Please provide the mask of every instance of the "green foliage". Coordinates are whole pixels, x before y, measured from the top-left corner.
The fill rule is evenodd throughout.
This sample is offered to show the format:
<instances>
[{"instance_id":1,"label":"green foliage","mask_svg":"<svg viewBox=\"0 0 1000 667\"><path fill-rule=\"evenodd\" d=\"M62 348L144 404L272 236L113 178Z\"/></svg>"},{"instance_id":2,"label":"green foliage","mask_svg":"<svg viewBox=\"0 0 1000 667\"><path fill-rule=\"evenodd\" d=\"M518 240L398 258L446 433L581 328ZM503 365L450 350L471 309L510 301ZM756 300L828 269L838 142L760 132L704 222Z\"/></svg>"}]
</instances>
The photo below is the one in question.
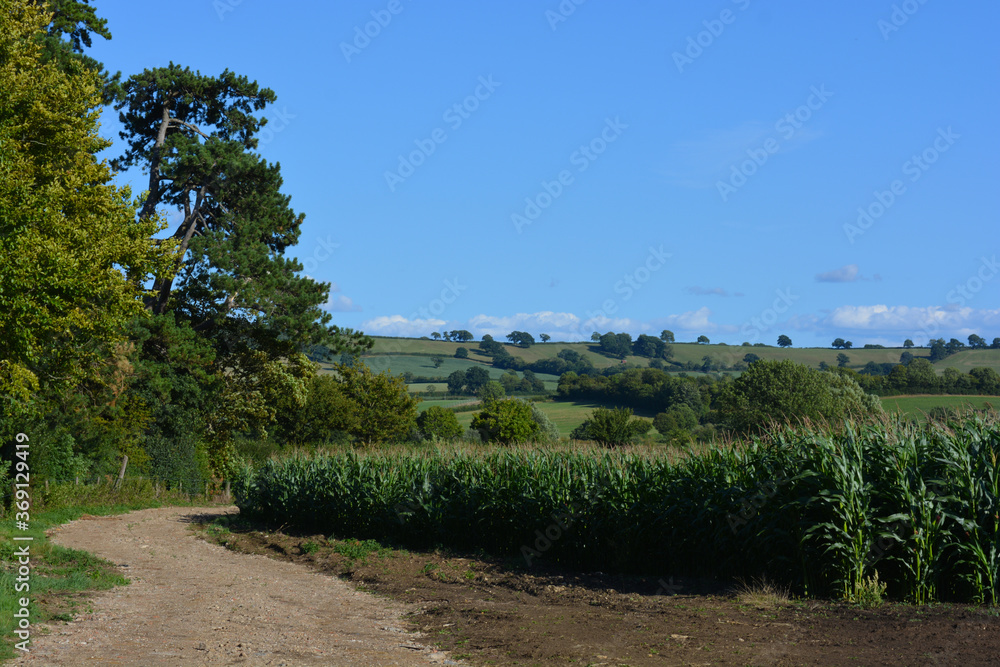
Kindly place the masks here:
<instances>
[{"instance_id":1,"label":"green foliage","mask_svg":"<svg viewBox=\"0 0 1000 667\"><path fill-rule=\"evenodd\" d=\"M657 359L668 359L672 353L671 349L663 340L649 335L641 334L632 345L632 353L637 356L647 357Z\"/></svg>"},{"instance_id":2,"label":"green foliage","mask_svg":"<svg viewBox=\"0 0 1000 667\"><path fill-rule=\"evenodd\" d=\"M581 571L632 572L668 571L723 578L759 577L813 596L835 596L871 605L884 594L921 603L937 599L996 603L1000 594L997 566L1000 552L1000 428L995 417L967 419L947 427L918 427L903 420L841 430L790 428L725 449L712 449L676 461L617 451L496 450L481 454L458 451L416 456L403 453L329 456L271 461L240 476L233 486L241 514L309 531L425 546L440 544L453 549L541 559ZM554 515L571 518L573 524L541 554L530 547Z\"/></svg>"},{"instance_id":3,"label":"green foliage","mask_svg":"<svg viewBox=\"0 0 1000 667\"><path fill-rule=\"evenodd\" d=\"M699 335L696 342L700 344L706 344L710 343L710 339L707 336L703 335Z\"/></svg>"},{"instance_id":4,"label":"green foliage","mask_svg":"<svg viewBox=\"0 0 1000 667\"><path fill-rule=\"evenodd\" d=\"M777 340L777 344L781 347L790 347L792 344L792 340L786 335L780 335Z\"/></svg>"},{"instance_id":5,"label":"green foliage","mask_svg":"<svg viewBox=\"0 0 1000 667\"><path fill-rule=\"evenodd\" d=\"M500 400L504 398L506 394L504 385L497 381L493 380L489 380L485 384L481 386L477 393L484 405L490 402Z\"/></svg>"},{"instance_id":6,"label":"green foliage","mask_svg":"<svg viewBox=\"0 0 1000 667\"><path fill-rule=\"evenodd\" d=\"M607 332L599 338L601 352L607 355L623 359L628 355L632 353L632 339L630 334L626 333L619 333Z\"/></svg>"},{"instance_id":7,"label":"green foliage","mask_svg":"<svg viewBox=\"0 0 1000 667\"><path fill-rule=\"evenodd\" d=\"M665 329L660 333L660 339L669 344L675 342L675 337L673 332Z\"/></svg>"},{"instance_id":8,"label":"green foliage","mask_svg":"<svg viewBox=\"0 0 1000 667\"><path fill-rule=\"evenodd\" d=\"M520 331L514 331L506 336L507 340L520 347L529 347L535 343L534 337L529 333Z\"/></svg>"},{"instance_id":9,"label":"green foliage","mask_svg":"<svg viewBox=\"0 0 1000 667\"><path fill-rule=\"evenodd\" d=\"M438 406L431 406L417 417L416 424L422 435L426 439L449 439L456 438L462 435L463 430L458 421L454 411Z\"/></svg>"},{"instance_id":10,"label":"green foliage","mask_svg":"<svg viewBox=\"0 0 1000 667\"><path fill-rule=\"evenodd\" d=\"M771 424L804 419L836 422L850 416L865 418L882 414L881 405L875 397L865 393L853 379L844 375L820 371L789 361L760 360L750 365L746 371L726 388L719 401L720 413L731 428L743 432L764 430Z\"/></svg>"},{"instance_id":11,"label":"green foliage","mask_svg":"<svg viewBox=\"0 0 1000 667\"><path fill-rule=\"evenodd\" d=\"M460 370L456 370L449 375L447 379L448 390L451 395L456 395L461 393L466 381L466 373Z\"/></svg>"},{"instance_id":12,"label":"green foliage","mask_svg":"<svg viewBox=\"0 0 1000 667\"><path fill-rule=\"evenodd\" d=\"M109 167L95 155L111 144L98 136L101 77L89 68L72 67L65 70L42 54L47 16L39 5L25 0L11 0L0 14L0 88L5 92L0 117L0 360L0 386L4 391L4 403L15 399L24 408L24 397L36 391L55 393L98 390L109 385L107 361L124 342L124 332L130 319L141 313L144 277L167 266L171 258L171 243L156 247L149 238L163 227L156 217L137 224L129 190L115 187Z\"/></svg>"},{"instance_id":13,"label":"green foliage","mask_svg":"<svg viewBox=\"0 0 1000 667\"><path fill-rule=\"evenodd\" d=\"M624 445L649 432L653 425L649 420L638 418L633 419L633 411L628 408L596 408L590 418L573 431L570 438L580 440L592 440L602 445L612 447Z\"/></svg>"},{"instance_id":14,"label":"green foliage","mask_svg":"<svg viewBox=\"0 0 1000 667\"><path fill-rule=\"evenodd\" d=\"M686 404L678 404L659 414L653 419L653 426L660 434L671 440L682 439L698 426L698 418L694 411Z\"/></svg>"},{"instance_id":15,"label":"green foliage","mask_svg":"<svg viewBox=\"0 0 1000 667\"><path fill-rule=\"evenodd\" d=\"M458 347L455 352L455 358L463 359L467 359L469 356L469 350L464 347Z\"/></svg>"},{"instance_id":16,"label":"green foliage","mask_svg":"<svg viewBox=\"0 0 1000 667\"><path fill-rule=\"evenodd\" d=\"M505 445L529 441L535 437L539 431L539 425L534 419L532 413L532 406L527 402L517 399L509 398L485 403L482 410L474 415L471 424L472 429L478 431L482 440L488 442L495 442Z\"/></svg>"},{"instance_id":17,"label":"green foliage","mask_svg":"<svg viewBox=\"0 0 1000 667\"><path fill-rule=\"evenodd\" d=\"M879 576L877 570L873 576L855 583L855 590L849 599L853 603L864 609L872 609L881 606L884 600L887 584L879 581Z\"/></svg>"},{"instance_id":18,"label":"green foliage","mask_svg":"<svg viewBox=\"0 0 1000 667\"><path fill-rule=\"evenodd\" d=\"M418 398L411 397L402 378L392 376L386 371L375 374L364 364L353 367L336 366L341 391L350 402L357 421L351 430L352 434L366 444L402 439L416 423Z\"/></svg>"},{"instance_id":19,"label":"green foliage","mask_svg":"<svg viewBox=\"0 0 1000 667\"><path fill-rule=\"evenodd\" d=\"M654 414L661 412L676 404L683 403L689 405L699 416L703 411L703 392L706 400L710 398L713 384L711 380L678 377L657 369L628 369L609 377L567 373L559 378L558 393L561 398L615 404L639 410L646 410Z\"/></svg>"},{"instance_id":20,"label":"green foliage","mask_svg":"<svg viewBox=\"0 0 1000 667\"><path fill-rule=\"evenodd\" d=\"M284 443L296 445L329 443L341 440L341 434L358 432L360 426L354 403L347 396L337 378L332 375L316 375L306 381L306 399L302 404L290 400L278 411L275 433L276 438Z\"/></svg>"},{"instance_id":21,"label":"green foliage","mask_svg":"<svg viewBox=\"0 0 1000 667\"><path fill-rule=\"evenodd\" d=\"M490 379L489 372L485 367L476 365L467 369L465 373L464 383L468 392L477 394L481 387L487 383Z\"/></svg>"}]
</instances>

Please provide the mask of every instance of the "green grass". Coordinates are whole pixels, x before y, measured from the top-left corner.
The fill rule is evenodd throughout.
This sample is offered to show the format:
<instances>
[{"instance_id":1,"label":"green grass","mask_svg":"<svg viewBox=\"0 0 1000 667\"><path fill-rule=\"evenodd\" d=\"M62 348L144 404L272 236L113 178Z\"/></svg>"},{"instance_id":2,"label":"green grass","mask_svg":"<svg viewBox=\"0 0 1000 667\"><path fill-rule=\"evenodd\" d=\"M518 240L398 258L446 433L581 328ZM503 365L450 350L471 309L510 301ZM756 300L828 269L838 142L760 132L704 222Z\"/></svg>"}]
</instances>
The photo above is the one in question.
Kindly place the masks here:
<instances>
[{"instance_id":1,"label":"green grass","mask_svg":"<svg viewBox=\"0 0 1000 667\"><path fill-rule=\"evenodd\" d=\"M359 560L363 566L366 562L368 557L374 554L376 557L383 558L390 554L392 550L373 540L366 540L346 539L348 540L335 541L332 547L333 551L342 555L352 561Z\"/></svg>"},{"instance_id":2,"label":"green grass","mask_svg":"<svg viewBox=\"0 0 1000 667\"><path fill-rule=\"evenodd\" d=\"M900 396L884 397L880 399L884 408L890 412L902 412L908 416L923 419L931 409L937 407L982 409L987 408L1000 408L1000 397L991 396L912 395L914 396Z\"/></svg>"},{"instance_id":3,"label":"green grass","mask_svg":"<svg viewBox=\"0 0 1000 667\"><path fill-rule=\"evenodd\" d=\"M435 369L432 356L399 354L401 355L371 355L363 357L363 361L376 372L386 370L395 375L411 372L414 376L435 378L436 391L447 391L446 377L456 370L463 372L472 367L478 366L486 369L492 379L499 379L505 371L486 364L490 360L476 361L443 357L443 364ZM558 377L550 374L535 374L538 378L546 382L547 388L554 390L557 385ZM426 389L426 383L411 385L411 390L422 391ZM321 372L330 372L330 364L321 364Z\"/></svg>"},{"instance_id":4,"label":"green grass","mask_svg":"<svg viewBox=\"0 0 1000 667\"><path fill-rule=\"evenodd\" d=\"M454 406L477 402L479 400L467 397L463 397L456 399L423 399L418 405L418 412L422 413L430 407L432 406L436 406L444 408L449 408Z\"/></svg>"},{"instance_id":5,"label":"green grass","mask_svg":"<svg viewBox=\"0 0 1000 667\"><path fill-rule=\"evenodd\" d=\"M1000 373L1000 349L988 349L986 350L966 350L949 356L934 364L935 370L940 374L947 368L954 368L965 374L974 367L989 367Z\"/></svg>"},{"instance_id":6,"label":"green grass","mask_svg":"<svg viewBox=\"0 0 1000 667\"><path fill-rule=\"evenodd\" d=\"M73 484L52 485L47 494L42 487L31 489L32 504L28 531L16 530L14 516L10 511L0 517L0 630L0 661L21 653L13 647L19 639L13 634L16 627L14 612L20 608L19 598L27 596L31 602L29 607L32 641L40 635L39 623L70 620L87 600L87 593L127 584L127 579L121 576L113 564L85 552L61 547L50 542L44 531L87 514L96 515L119 514L134 510L169 505L193 505L188 495L162 492L159 499L153 498L153 487L147 482L127 479L120 490L106 484L77 486ZM17 564L16 549L28 543L32 569L29 592L16 592ZM30 536L34 540L14 542L13 536ZM204 497L198 497L198 504L204 504Z\"/></svg>"}]
</instances>

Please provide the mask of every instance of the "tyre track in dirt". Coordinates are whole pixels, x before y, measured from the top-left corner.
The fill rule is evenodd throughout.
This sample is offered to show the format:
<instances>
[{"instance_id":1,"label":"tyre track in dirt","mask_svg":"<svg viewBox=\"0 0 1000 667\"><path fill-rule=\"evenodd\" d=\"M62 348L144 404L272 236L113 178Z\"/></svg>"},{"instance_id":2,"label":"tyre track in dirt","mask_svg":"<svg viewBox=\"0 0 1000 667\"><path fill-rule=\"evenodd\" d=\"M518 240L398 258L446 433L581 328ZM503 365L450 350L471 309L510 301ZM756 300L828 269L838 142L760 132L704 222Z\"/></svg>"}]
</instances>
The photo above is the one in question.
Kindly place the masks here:
<instances>
[{"instance_id":1,"label":"tyre track in dirt","mask_svg":"<svg viewBox=\"0 0 1000 667\"><path fill-rule=\"evenodd\" d=\"M408 667L459 663L418 643L420 638L406 631L400 618L411 608L355 590L336 578L311 572L306 567L261 556L237 554L193 536L190 524L239 511L234 507L168 508L143 510L112 517L83 517L52 530L52 541L60 545L86 551L114 562L132 583L95 595L92 610L69 623L51 624L44 635L35 626L30 651L7 664L16 665L86 665L161 666L173 665L315 666L396 665Z\"/></svg>"}]
</instances>

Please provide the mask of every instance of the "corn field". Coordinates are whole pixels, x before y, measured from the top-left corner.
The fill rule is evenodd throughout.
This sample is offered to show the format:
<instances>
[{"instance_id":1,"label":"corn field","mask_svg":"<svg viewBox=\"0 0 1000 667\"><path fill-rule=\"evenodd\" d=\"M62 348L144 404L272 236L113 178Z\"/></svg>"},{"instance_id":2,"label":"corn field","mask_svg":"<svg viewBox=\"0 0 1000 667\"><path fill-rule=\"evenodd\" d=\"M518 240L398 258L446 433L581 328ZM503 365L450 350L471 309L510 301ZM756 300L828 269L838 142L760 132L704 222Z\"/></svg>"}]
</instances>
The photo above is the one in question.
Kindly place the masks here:
<instances>
[{"instance_id":1,"label":"corn field","mask_svg":"<svg viewBox=\"0 0 1000 667\"><path fill-rule=\"evenodd\" d=\"M893 417L879 424L786 427L766 437L696 452L677 459L612 451L520 450L354 453L270 460L256 469L247 468L234 481L233 493L244 516L338 537L370 538L417 548L438 546L555 563L568 568L660 575L700 575L725 579L760 577L787 584L804 595L855 599L865 581L877 573L891 597L917 603L944 600L997 604L1000 551L1000 421L995 415L962 417L947 424L918 425Z\"/></svg>"}]
</instances>

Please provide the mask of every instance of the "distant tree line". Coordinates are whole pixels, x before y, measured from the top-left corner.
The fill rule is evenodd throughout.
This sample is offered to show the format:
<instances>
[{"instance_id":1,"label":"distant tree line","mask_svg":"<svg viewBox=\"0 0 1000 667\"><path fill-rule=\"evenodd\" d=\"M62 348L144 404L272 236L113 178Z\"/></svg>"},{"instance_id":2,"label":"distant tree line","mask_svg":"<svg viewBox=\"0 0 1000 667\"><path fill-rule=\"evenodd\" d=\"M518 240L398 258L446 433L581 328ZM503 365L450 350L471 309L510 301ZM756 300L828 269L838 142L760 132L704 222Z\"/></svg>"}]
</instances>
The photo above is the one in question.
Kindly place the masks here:
<instances>
[{"instance_id":1,"label":"distant tree line","mask_svg":"<svg viewBox=\"0 0 1000 667\"><path fill-rule=\"evenodd\" d=\"M942 374L938 375L930 361L921 357L914 357L907 351L901 355L907 362L898 364L869 362L859 373L849 369L837 369L841 373L847 373L861 385L867 392L885 396L905 394L963 394L1000 395L1000 377L994 369L986 367L975 367L965 374L954 368L946 368Z\"/></svg>"}]
</instances>

